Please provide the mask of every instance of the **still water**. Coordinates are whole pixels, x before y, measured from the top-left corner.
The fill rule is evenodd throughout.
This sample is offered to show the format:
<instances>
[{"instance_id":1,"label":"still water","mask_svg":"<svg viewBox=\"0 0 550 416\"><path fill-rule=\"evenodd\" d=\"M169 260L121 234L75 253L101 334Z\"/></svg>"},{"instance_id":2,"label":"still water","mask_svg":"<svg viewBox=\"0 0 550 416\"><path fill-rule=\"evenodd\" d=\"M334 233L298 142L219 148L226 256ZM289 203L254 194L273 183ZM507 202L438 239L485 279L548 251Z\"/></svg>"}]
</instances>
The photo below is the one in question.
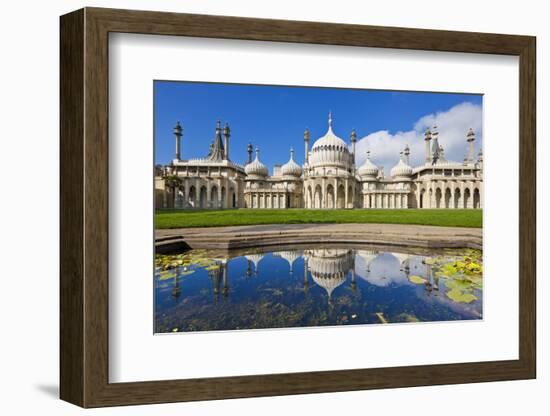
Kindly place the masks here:
<instances>
[{"instance_id":1,"label":"still water","mask_svg":"<svg viewBox=\"0 0 550 416\"><path fill-rule=\"evenodd\" d=\"M155 261L155 333L320 326L466 320L482 319L482 255L479 250L467 249L426 250L357 246L319 245L304 247L226 251L212 250L194 250L172 255L157 255Z\"/></svg>"}]
</instances>

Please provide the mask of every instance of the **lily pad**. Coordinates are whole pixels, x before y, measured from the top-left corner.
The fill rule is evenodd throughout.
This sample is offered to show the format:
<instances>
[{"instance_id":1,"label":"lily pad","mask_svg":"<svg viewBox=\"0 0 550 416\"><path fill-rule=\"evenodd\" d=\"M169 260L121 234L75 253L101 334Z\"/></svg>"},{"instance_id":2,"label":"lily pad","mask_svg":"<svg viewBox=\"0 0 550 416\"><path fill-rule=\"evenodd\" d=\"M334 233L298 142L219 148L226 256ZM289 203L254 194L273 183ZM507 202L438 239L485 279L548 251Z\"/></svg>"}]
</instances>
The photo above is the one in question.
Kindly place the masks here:
<instances>
[{"instance_id":1,"label":"lily pad","mask_svg":"<svg viewBox=\"0 0 550 416\"><path fill-rule=\"evenodd\" d=\"M428 281L427 280L419 276L415 275L410 275L409 277L409 281L416 284L424 284Z\"/></svg>"},{"instance_id":2,"label":"lily pad","mask_svg":"<svg viewBox=\"0 0 550 416\"><path fill-rule=\"evenodd\" d=\"M471 293L462 291L460 289L454 288L453 289L447 292L446 295L452 300L459 303L470 303L478 299L476 296Z\"/></svg>"}]
</instances>

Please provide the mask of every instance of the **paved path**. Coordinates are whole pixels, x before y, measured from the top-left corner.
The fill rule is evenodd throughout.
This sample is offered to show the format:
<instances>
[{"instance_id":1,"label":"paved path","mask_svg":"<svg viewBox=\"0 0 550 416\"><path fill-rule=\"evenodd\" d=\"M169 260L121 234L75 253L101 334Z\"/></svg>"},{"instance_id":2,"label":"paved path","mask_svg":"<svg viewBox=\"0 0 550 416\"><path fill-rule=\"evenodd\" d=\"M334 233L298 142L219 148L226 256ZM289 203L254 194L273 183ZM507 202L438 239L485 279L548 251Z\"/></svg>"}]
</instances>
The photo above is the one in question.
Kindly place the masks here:
<instances>
[{"instance_id":1,"label":"paved path","mask_svg":"<svg viewBox=\"0 0 550 416\"><path fill-rule=\"evenodd\" d=\"M482 248L482 229L476 228L447 227L393 224L286 224L284 225L261 225L197 228L168 229L155 231L155 244L159 250L185 246L193 248L222 248L226 249L254 247L261 246L332 242L337 243L352 243L425 247L457 247Z\"/></svg>"}]
</instances>

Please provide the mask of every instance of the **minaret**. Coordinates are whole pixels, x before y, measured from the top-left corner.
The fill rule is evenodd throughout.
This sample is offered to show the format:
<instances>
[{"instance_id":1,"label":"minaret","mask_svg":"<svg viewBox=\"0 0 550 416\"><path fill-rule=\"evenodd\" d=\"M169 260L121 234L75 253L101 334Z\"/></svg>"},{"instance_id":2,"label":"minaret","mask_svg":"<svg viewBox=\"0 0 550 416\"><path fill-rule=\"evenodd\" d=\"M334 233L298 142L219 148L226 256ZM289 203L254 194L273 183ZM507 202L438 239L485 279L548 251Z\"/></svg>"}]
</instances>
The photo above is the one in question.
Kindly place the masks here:
<instances>
[{"instance_id":1,"label":"minaret","mask_svg":"<svg viewBox=\"0 0 550 416\"><path fill-rule=\"evenodd\" d=\"M309 144L310 134L309 129L306 128L305 132L304 130L304 135L305 153L305 163L308 164L309 160Z\"/></svg>"},{"instance_id":2,"label":"minaret","mask_svg":"<svg viewBox=\"0 0 550 416\"><path fill-rule=\"evenodd\" d=\"M356 145L357 139L357 135L355 129L353 129L351 133L350 138L352 145L352 157L353 163L355 166Z\"/></svg>"},{"instance_id":3,"label":"minaret","mask_svg":"<svg viewBox=\"0 0 550 416\"><path fill-rule=\"evenodd\" d=\"M426 163L430 163L431 161L430 146L431 136L431 132L429 128L425 130L425 159Z\"/></svg>"},{"instance_id":4,"label":"minaret","mask_svg":"<svg viewBox=\"0 0 550 416\"><path fill-rule=\"evenodd\" d=\"M247 149L248 155L248 162L246 163L250 164L252 161L252 159L253 147L251 143L248 143Z\"/></svg>"},{"instance_id":5,"label":"minaret","mask_svg":"<svg viewBox=\"0 0 550 416\"><path fill-rule=\"evenodd\" d=\"M481 147L478 153L478 158L477 163L480 170L483 170L483 153Z\"/></svg>"},{"instance_id":6,"label":"minaret","mask_svg":"<svg viewBox=\"0 0 550 416\"><path fill-rule=\"evenodd\" d=\"M475 136L474 131L470 128L467 133L468 153L468 163L473 163L474 161L474 144Z\"/></svg>"},{"instance_id":7,"label":"minaret","mask_svg":"<svg viewBox=\"0 0 550 416\"><path fill-rule=\"evenodd\" d=\"M226 121L226 123L223 130L224 140L224 150L225 150L224 154L224 158L225 160L229 160L229 147L230 129L229 125Z\"/></svg>"},{"instance_id":8,"label":"minaret","mask_svg":"<svg viewBox=\"0 0 550 416\"><path fill-rule=\"evenodd\" d=\"M410 165L409 154L410 156L410 149L408 145L409 144L407 144L404 149L404 160L407 165Z\"/></svg>"},{"instance_id":9,"label":"minaret","mask_svg":"<svg viewBox=\"0 0 550 416\"><path fill-rule=\"evenodd\" d=\"M175 128L174 126L173 132L175 136L176 142L176 147L175 145L176 152L175 157L177 161L181 161L181 139L183 131L183 129L181 126L179 121L177 121Z\"/></svg>"}]
</instances>

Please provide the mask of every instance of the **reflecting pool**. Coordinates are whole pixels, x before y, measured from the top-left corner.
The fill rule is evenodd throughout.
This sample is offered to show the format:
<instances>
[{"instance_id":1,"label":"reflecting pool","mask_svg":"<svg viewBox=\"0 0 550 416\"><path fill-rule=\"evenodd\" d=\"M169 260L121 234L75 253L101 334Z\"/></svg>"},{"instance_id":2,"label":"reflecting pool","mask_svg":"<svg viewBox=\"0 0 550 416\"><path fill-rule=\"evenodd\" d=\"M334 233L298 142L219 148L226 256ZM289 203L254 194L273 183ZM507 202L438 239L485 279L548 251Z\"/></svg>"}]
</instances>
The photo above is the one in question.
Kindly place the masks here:
<instances>
[{"instance_id":1,"label":"reflecting pool","mask_svg":"<svg viewBox=\"0 0 550 416\"><path fill-rule=\"evenodd\" d=\"M301 247L227 251L213 250L192 250L182 253L166 255L157 254L155 261L155 333L320 326L466 320L482 319L482 254L480 250L466 249L427 250L368 246L324 245Z\"/></svg>"}]
</instances>

